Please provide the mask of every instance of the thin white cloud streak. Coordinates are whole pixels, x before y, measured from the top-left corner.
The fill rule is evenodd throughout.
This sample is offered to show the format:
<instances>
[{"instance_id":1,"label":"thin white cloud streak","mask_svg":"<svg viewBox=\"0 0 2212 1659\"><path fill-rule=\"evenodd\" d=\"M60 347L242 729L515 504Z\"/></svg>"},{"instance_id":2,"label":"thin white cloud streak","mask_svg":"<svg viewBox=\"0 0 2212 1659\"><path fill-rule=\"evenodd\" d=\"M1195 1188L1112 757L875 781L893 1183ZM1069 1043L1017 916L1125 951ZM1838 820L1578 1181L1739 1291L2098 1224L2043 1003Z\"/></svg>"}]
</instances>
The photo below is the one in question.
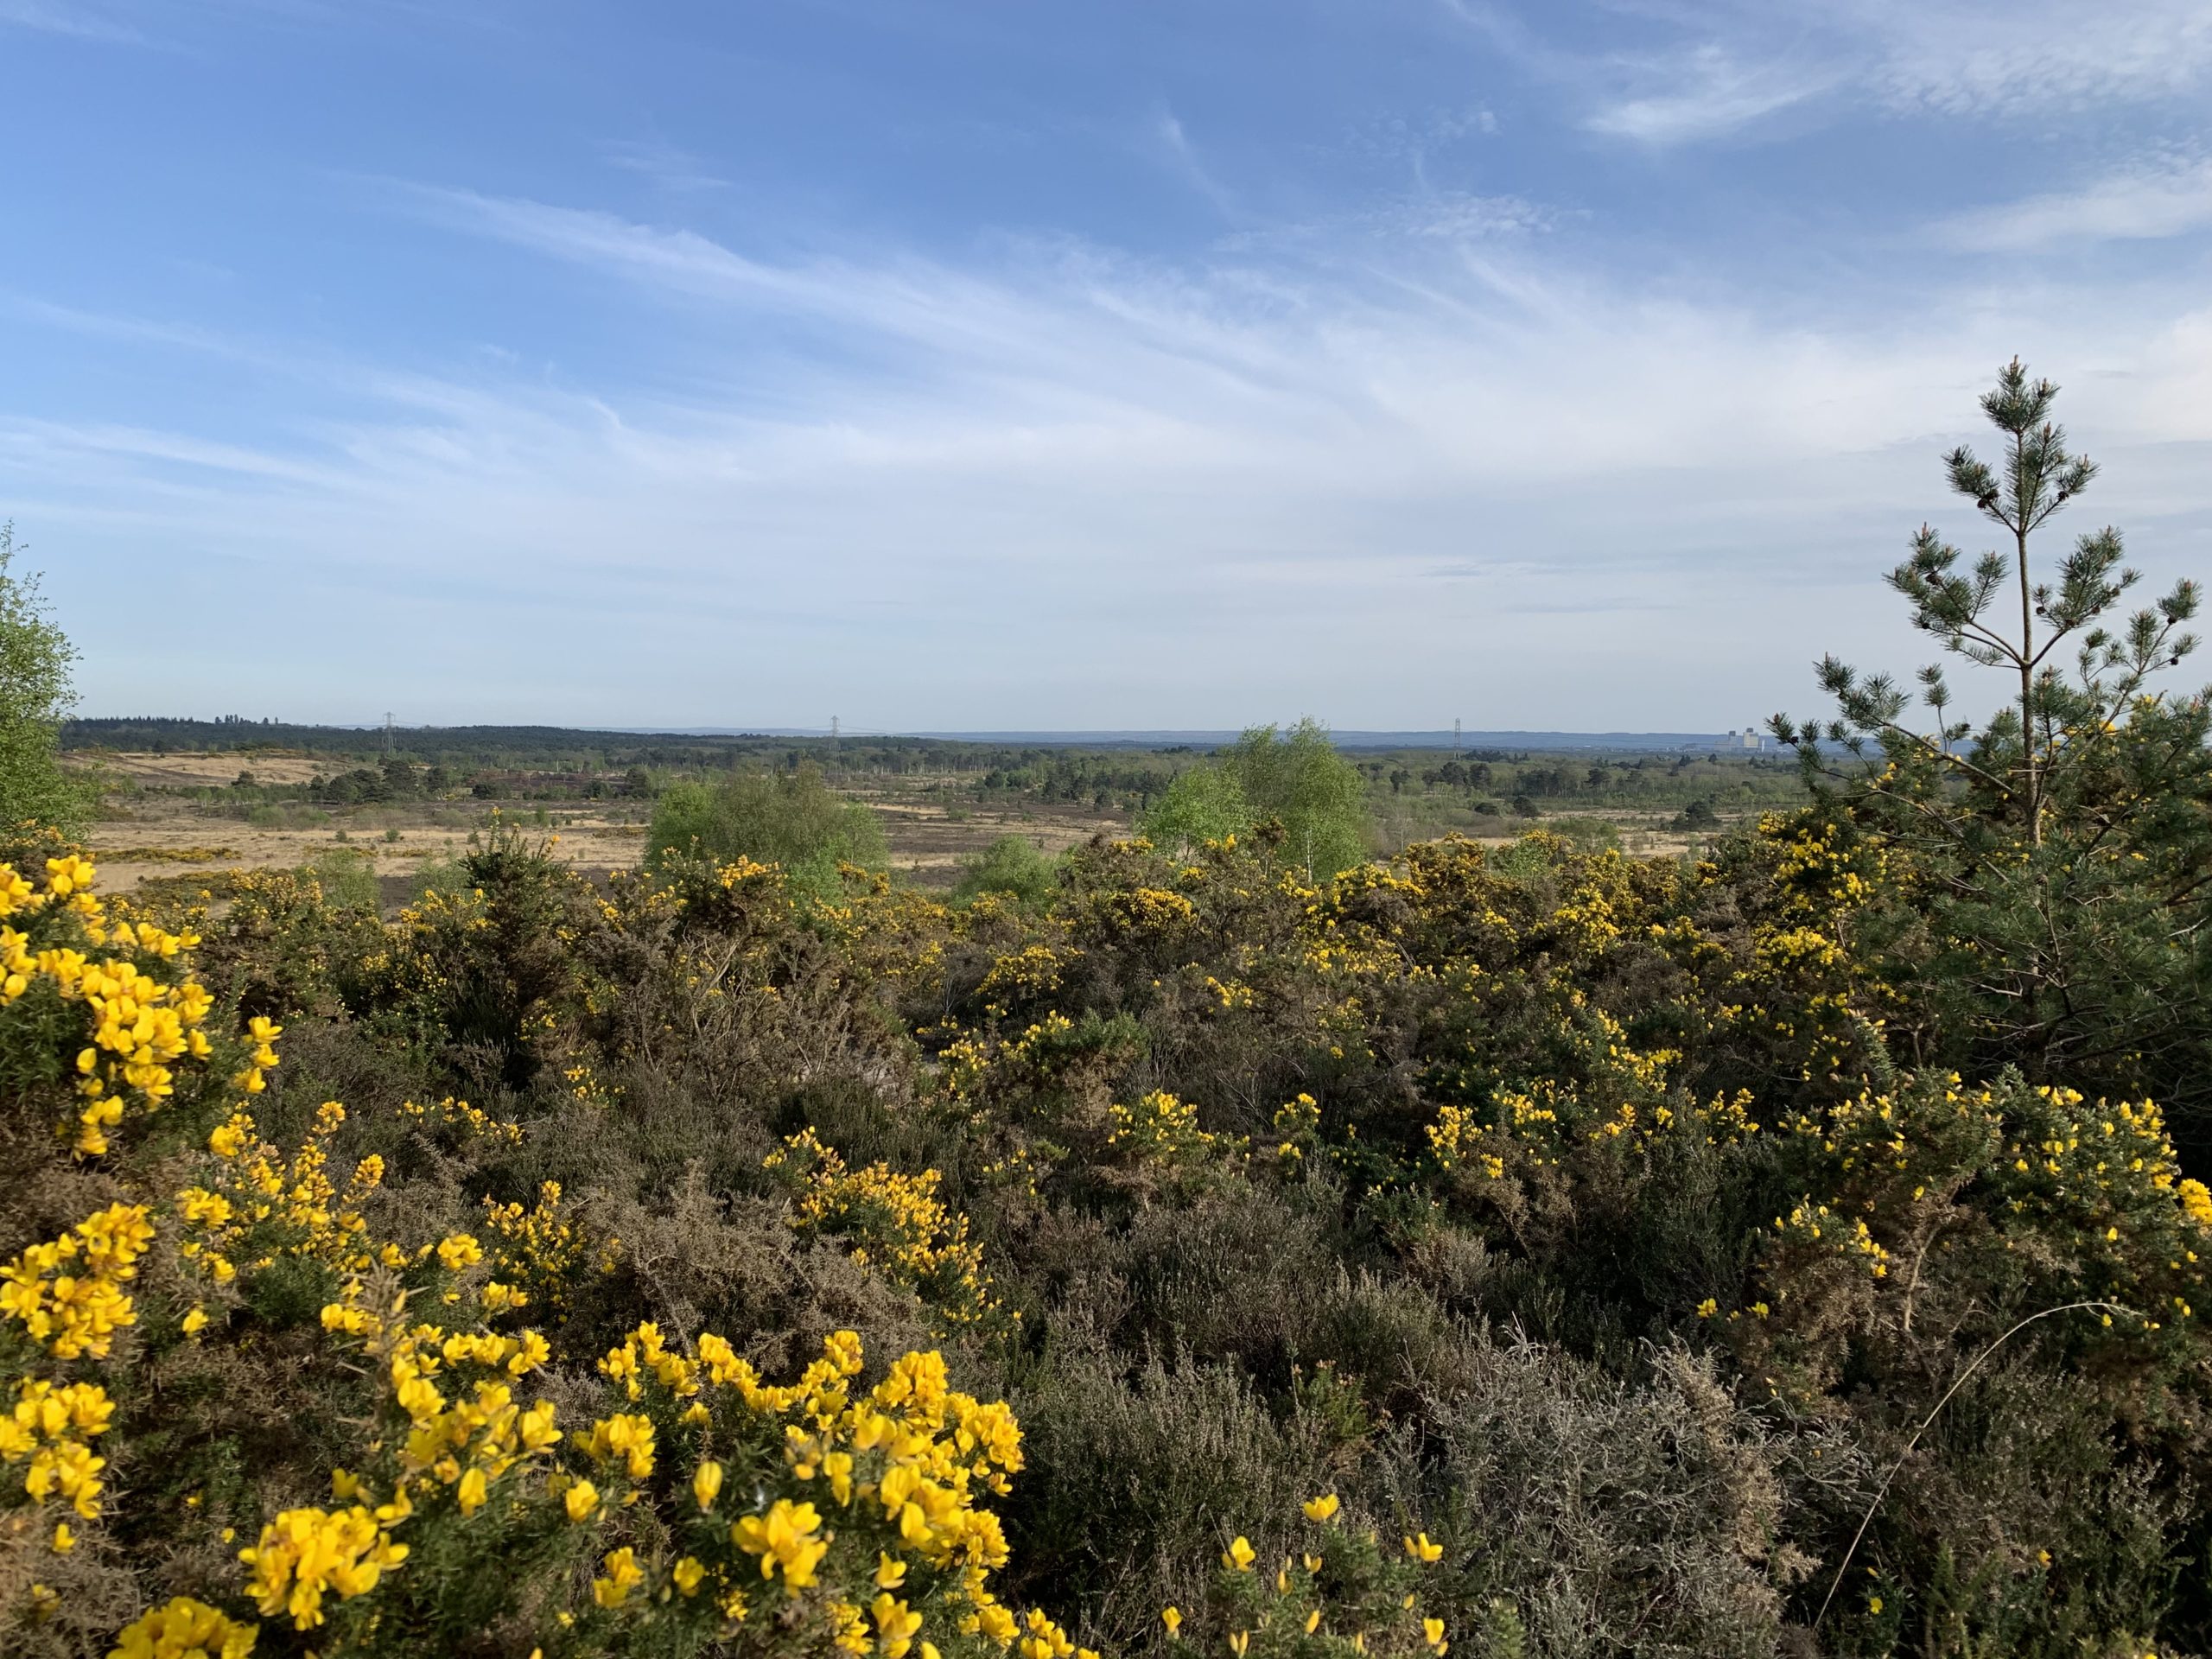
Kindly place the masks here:
<instances>
[{"instance_id":1,"label":"thin white cloud streak","mask_svg":"<svg viewBox=\"0 0 2212 1659\"><path fill-rule=\"evenodd\" d=\"M1165 107L1157 112L1151 124L1151 137L1164 155L1170 169L1226 218L1238 216L1234 197L1205 164L1179 117Z\"/></svg>"},{"instance_id":2,"label":"thin white cloud streak","mask_svg":"<svg viewBox=\"0 0 2212 1659\"><path fill-rule=\"evenodd\" d=\"M1514 195L1478 195L1459 191L1428 190L1361 215L1357 228L1382 236L1421 238L1464 243L1492 237L1514 236L1551 230L1570 215L1556 208Z\"/></svg>"},{"instance_id":3,"label":"thin white cloud streak","mask_svg":"<svg viewBox=\"0 0 2212 1659\"><path fill-rule=\"evenodd\" d=\"M1951 248L1976 252L2018 252L2113 241L2154 240L2182 236L2212 226L2212 159L2133 168L2098 180L2075 191L2049 193L1958 215L1936 227L1936 240Z\"/></svg>"},{"instance_id":4,"label":"thin white cloud streak","mask_svg":"<svg viewBox=\"0 0 2212 1659\"><path fill-rule=\"evenodd\" d=\"M98 43L137 46L150 45L149 39L136 29L100 16L81 4L50 5L37 0L0 0L0 26L10 26Z\"/></svg>"},{"instance_id":5,"label":"thin white cloud streak","mask_svg":"<svg viewBox=\"0 0 2212 1659\"><path fill-rule=\"evenodd\" d=\"M168 432L104 423L71 423L18 420L0 427L0 435L23 451L53 461L73 451L127 461L174 465L203 472L311 486L321 491L344 490L352 481L346 473L244 446Z\"/></svg>"},{"instance_id":6,"label":"thin white cloud streak","mask_svg":"<svg viewBox=\"0 0 2212 1659\"><path fill-rule=\"evenodd\" d=\"M700 157L679 147L658 139L610 141L602 150L609 166L644 176L659 188L674 194L685 194L728 188L728 181L711 172Z\"/></svg>"},{"instance_id":7,"label":"thin white cloud streak","mask_svg":"<svg viewBox=\"0 0 2212 1659\"><path fill-rule=\"evenodd\" d=\"M1732 429L1740 409L1686 417L1686 365L1775 363L1786 381L1863 382L1853 350L1809 334L1778 340L1727 315L1656 300L1628 300L1497 258L1421 262L1419 283L1340 275L1248 287L1234 271L1194 276L1061 246L988 279L916 259L879 264L825 260L786 268L753 260L696 234L632 225L605 214L447 194L452 224L660 289L668 298L809 315L904 348L929 366L929 378L906 393L887 380L861 387L820 371L795 420L698 416L712 436L675 440L679 448L747 456L746 469L862 466L994 467L1015 455L1032 467L1061 456L1135 459L1200 474L1231 467L1270 471L1305 448L1322 476L1388 476L1428 465L1437 445L1485 428L1453 469L1465 481L1572 475L1594 451L1621 467L1685 464ZM1775 397L1776 407L1746 426L1766 446L1802 427ZM1853 399L1870 419L1897 406L1896 387L1884 382ZM1676 405L1667 420L1645 417L1662 398ZM1621 392L1642 372L1649 380L1635 398ZM1584 442L1561 446L1556 435L1570 426ZM657 440L632 431L624 440L653 449ZM1514 388L1510 410L1494 396L1500 384Z\"/></svg>"},{"instance_id":8,"label":"thin white cloud streak","mask_svg":"<svg viewBox=\"0 0 2212 1659\"><path fill-rule=\"evenodd\" d=\"M1634 79L1663 86L1665 90L1630 97L1597 111L1585 124L1592 130L1658 147L1695 142L1723 136L1822 94L1834 84L1833 76L1807 74L1783 63L1745 64L1719 43L1708 42L1638 71Z\"/></svg>"}]
</instances>

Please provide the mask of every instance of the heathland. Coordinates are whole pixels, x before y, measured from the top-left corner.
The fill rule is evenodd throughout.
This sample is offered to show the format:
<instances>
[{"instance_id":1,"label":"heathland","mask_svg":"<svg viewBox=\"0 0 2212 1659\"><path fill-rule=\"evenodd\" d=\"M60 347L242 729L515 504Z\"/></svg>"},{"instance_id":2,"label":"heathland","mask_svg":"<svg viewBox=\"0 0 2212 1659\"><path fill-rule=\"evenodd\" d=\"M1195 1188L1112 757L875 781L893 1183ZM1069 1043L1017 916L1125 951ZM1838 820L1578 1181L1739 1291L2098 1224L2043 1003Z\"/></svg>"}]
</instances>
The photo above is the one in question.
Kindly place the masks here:
<instances>
[{"instance_id":1,"label":"heathland","mask_svg":"<svg viewBox=\"0 0 2212 1659\"><path fill-rule=\"evenodd\" d=\"M499 732L379 734L149 721L67 723L67 638L0 550L0 1648L11 1655L755 1656L766 1659L1731 1655L2174 1656L2212 1650L2212 702L2170 687L2197 595L2187 582L2136 613L2116 531L2046 555L2038 532L2093 481L2050 416L2055 391L2012 365L1985 402L2001 455L1945 457L1948 481L2002 542L1979 560L1923 531L1888 578L1921 632L1976 677L1958 696L1936 667L1913 690L1826 661L1830 717L1773 727L1783 756L1345 753L1310 722L1199 752Z\"/></svg>"},{"instance_id":2,"label":"heathland","mask_svg":"<svg viewBox=\"0 0 2212 1659\"><path fill-rule=\"evenodd\" d=\"M915 886L950 889L994 842L1012 835L1054 855L1100 834L1128 835L1185 772L1206 768L1212 754L1191 748L966 742L913 738L744 738L486 728L380 731L232 721L87 719L61 728L61 752L71 769L98 777L103 800L84 832L117 890L191 870L223 882L230 871L356 860L381 878L393 903L420 889L423 868L448 863L499 819L559 834L556 855L580 870L604 872L639 865L657 801L672 787L814 767L836 793L869 807L880 822L884 868ZM1534 827L1641 854L1692 852L1725 825L1804 798L1791 758L1700 749L1571 753L1474 748L1349 751L1363 789L1363 848L1376 856L1447 832L1500 844Z\"/></svg>"}]
</instances>

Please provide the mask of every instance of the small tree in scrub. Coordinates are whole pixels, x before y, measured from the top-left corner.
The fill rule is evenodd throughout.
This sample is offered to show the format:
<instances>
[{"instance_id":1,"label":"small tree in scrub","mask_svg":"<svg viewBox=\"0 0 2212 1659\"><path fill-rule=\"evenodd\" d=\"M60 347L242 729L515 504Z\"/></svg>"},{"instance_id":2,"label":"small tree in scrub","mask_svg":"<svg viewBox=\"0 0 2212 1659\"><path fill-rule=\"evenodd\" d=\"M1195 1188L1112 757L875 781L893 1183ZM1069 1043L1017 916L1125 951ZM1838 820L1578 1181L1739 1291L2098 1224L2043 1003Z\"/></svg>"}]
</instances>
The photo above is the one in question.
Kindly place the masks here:
<instances>
[{"instance_id":1,"label":"small tree in scrub","mask_svg":"<svg viewBox=\"0 0 2212 1659\"><path fill-rule=\"evenodd\" d=\"M2185 1137L2202 1140L2212 1098L2212 709L2203 693L2177 696L2152 683L2193 651L2199 588L2188 580L2122 620L2113 613L2138 580L2113 527L2087 534L2046 574L2032 566L2031 540L2097 475L2051 416L2058 389L2013 360L1980 404L2003 441L2001 474L1962 446L1944 457L1948 481L2011 542L1963 569L1963 553L1924 525L1888 582L1908 601L1912 626L2005 682L2005 704L1981 727L1954 715L1955 696L1940 664L1920 670L1921 698L1933 716L1925 729L1908 718L1910 694L1885 674L1863 675L1830 656L1819 670L1837 712L1827 723L1775 718L1773 731L1796 749L1821 811L1894 854L1887 904L1869 917L1861 943L1899 1000L1888 1021L1902 1058L1968 1065L2016 1062L2035 1080L2158 1097L2177 1114Z\"/></svg>"},{"instance_id":2,"label":"small tree in scrub","mask_svg":"<svg viewBox=\"0 0 2212 1659\"><path fill-rule=\"evenodd\" d=\"M652 863L658 868L673 859L704 856L727 861L743 857L782 867L797 890L821 899L834 897L839 890L838 869L841 863L880 870L888 856L876 817L863 805L845 800L830 789L819 768L810 763L788 774L741 772L718 785L683 784L667 789L656 804L649 836Z\"/></svg>"},{"instance_id":3,"label":"small tree in scrub","mask_svg":"<svg viewBox=\"0 0 2212 1659\"><path fill-rule=\"evenodd\" d=\"M969 901L987 893L1009 894L1027 908L1040 908L1049 901L1057 882L1057 863L1026 837L1012 834L995 840L982 854L964 862L953 893L956 900Z\"/></svg>"},{"instance_id":4,"label":"small tree in scrub","mask_svg":"<svg viewBox=\"0 0 2212 1659\"><path fill-rule=\"evenodd\" d=\"M1358 770L1336 749L1326 727L1307 716L1285 733L1272 725L1250 728L1213 766L1179 774L1147 821L1147 834L1163 844L1186 849L1273 825L1281 831L1281 858L1312 880L1325 880L1363 861L1368 855L1363 783Z\"/></svg>"}]
</instances>

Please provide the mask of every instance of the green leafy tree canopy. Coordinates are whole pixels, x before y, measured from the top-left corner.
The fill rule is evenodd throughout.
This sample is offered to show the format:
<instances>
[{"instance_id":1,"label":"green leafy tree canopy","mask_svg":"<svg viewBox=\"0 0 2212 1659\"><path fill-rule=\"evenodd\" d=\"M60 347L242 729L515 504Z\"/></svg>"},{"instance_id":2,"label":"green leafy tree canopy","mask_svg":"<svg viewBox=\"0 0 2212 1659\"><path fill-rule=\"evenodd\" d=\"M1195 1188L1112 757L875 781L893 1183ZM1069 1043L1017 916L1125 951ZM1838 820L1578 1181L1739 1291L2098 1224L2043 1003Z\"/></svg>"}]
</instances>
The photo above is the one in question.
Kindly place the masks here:
<instances>
[{"instance_id":1,"label":"green leafy tree canopy","mask_svg":"<svg viewBox=\"0 0 2212 1659\"><path fill-rule=\"evenodd\" d=\"M1179 773L1147 820L1147 834L1163 844L1183 846L1272 829L1281 832L1281 858L1313 880L1327 880L1369 857L1364 783L1357 767L1335 747L1326 727L1308 716L1285 732L1272 725L1250 727L1213 765Z\"/></svg>"},{"instance_id":2,"label":"green leafy tree canopy","mask_svg":"<svg viewBox=\"0 0 2212 1659\"><path fill-rule=\"evenodd\" d=\"M739 772L718 785L682 784L669 788L657 801L649 834L650 861L658 867L675 859L705 855L728 861L742 856L783 867L795 888L825 899L836 895L840 864L882 870L888 861L886 843L875 816L866 806L845 799L830 788L819 767L810 763L789 772Z\"/></svg>"},{"instance_id":3,"label":"green leafy tree canopy","mask_svg":"<svg viewBox=\"0 0 2212 1659\"><path fill-rule=\"evenodd\" d=\"M35 575L17 575L13 566L23 549L16 543L12 523L0 524L0 830L26 825L76 832L89 816L94 789L89 779L65 772L58 763L59 730L75 703L71 672L78 654L60 628L50 619Z\"/></svg>"}]
</instances>

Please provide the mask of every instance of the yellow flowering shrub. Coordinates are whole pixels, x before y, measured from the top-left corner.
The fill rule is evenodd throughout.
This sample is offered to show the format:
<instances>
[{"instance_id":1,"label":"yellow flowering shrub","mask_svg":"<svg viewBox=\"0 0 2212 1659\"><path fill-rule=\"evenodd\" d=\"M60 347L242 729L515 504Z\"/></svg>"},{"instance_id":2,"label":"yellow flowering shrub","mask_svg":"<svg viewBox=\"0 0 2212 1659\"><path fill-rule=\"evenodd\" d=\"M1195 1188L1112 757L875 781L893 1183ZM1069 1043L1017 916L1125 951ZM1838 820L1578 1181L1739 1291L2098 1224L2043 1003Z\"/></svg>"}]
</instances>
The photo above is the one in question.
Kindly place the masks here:
<instances>
[{"instance_id":1,"label":"yellow flowering shrub","mask_svg":"<svg viewBox=\"0 0 2212 1659\"><path fill-rule=\"evenodd\" d=\"M57 1359L105 1358L118 1330L135 1322L133 1302L123 1287L137 1274L136 1264L154 1235L146 1207L116 1204L88 1217L55 1240L29 1246L0 1271L0 1315L22 1326L29 1336Z\"/></svg>"},{"instance_id":2,"label":"yellow flowering shrub","mask_svg":"<svg viewBox=\"0 0 2212 1659\"><path fill-rule=\"evenodd\" d=\"M1107 1145L1140 1165L1171 1171L1201 1166L1240 1147L1199 1128L1196 1106L1163 1090L1154 1090L1141 1096L1132 1106L1116 1103L1109 1108L1111 1126Z\"/></svg>"},{"instance_id":3,"label":"yellow flowering shrub","mask_svg":"<svg viewBox=\"0 0 2212 1659\"><path fill-rule=\"evenodd\" d=\"M118 1636L112 1659L244 1659L254 1650L258 1633L255 1625L230 1619L218 1609L181 1595L133 1620Z\"/></svg>"},{"instance_id":4,"label":"yellow flowering shrub","mask_svg":"<svg viewBox=\"0 0 2212 1659\"><path fill-rule=\"evenodd\" d=\"M575 1063L571 1024L588 1017L595 988L585 944L606 930L606 901L553 858L550 840L534 841L517 825L500 820L464 861L468 886L431 890L410 906L337 976L350 1011L391 1039L431 1052L474 1050L496 1055L499 1074L517 1084Z\"/></svg>"},{"instance_id":5,"label":"yellow flowering shrub","mask_svg":"<svg viewBox=\"0 0 2212 1659\"><path fill-rule=\"evenodd\" d=\"M1001 1311L978 1245L969 1239L968 1218L950 1211L934 1196L943 1176L936 1170L905 1175L880 1164L849 1171L836 1150L823 1144L810 1128L791 1137L766 1165L793 1192L792 1225L803 1232L822 1232L846 1237L855 1261L877 1265L896 1282L918 1294L937 1316L953 1325L988 1321Z\"/></svg>"},{"instance_id":6,"label":"yellow flowering shrub","mask_svg":"<svg viewBox=\"0 0 2212 1659\"><path fill-rule=\"evenodd\" d=\"M1005 1491L1021 1465L1020 1429L1008 1411L950 1389L940 1355L907 1353L872 1390L858 1385L863 1355L852 1332L837 1333L792 1384L770 1385L721 1338L703 1334L689 1353L677 1351L648 1324L601 1362L635 1408L599 1420L582 1443L592 1472L563 1488L564 1501L589 1488L572 1513L621 1516L643 1483L671 1492L664 1543L649 1556L632 1544L607 1554L593 1592L598 1618L673 1621L735 1640L742 1630L775 1630L804 1650L902 1651L919 1639L948 1652L1002 1649L1011 1643L1016 1617L994 1594L990 1574L1007 1561L1007 1545L995 1516L978 1500Z\"/></svg>"},{"instance_id":7,"label":"yellow flowering shrub","mask_svg":"<svg viewBox=\"0 0 2212 1659\"><path fill-rule=\"evenodd\" d=\"M1319 1103L1311 1094L1301 1092L1293 1100L1278 1108L1271 1119L1277 1157L1285 1160L1301 1160L1313 1154L1320 1144L1322 1117Z\"/></svg>"},{"instance_id":8,"label":"yellow flowering shrub","mask_svg":"<svg viewBox=\"0 0 2212 1659\"><path fill-rule=\"evenodd\" d=\"M1801 1114L1777 1128L1774 1152L1821 1184L1772 1218L1762 1248L1753 1299L1727 1313L1726 1328L1771 1385L1785 1372L1796 1389L1820 1387L1842 1362L1849 1332L1937 1317L1960 1318L1979 1299L2007 1295L2033 1309L2086 1301L2092 1310L2067 1341L2106 1365L2193 1352L2192 1326L2212 1291L2207 1279L2212 1203L2183 1178L2158 1109L2146 1103L2088 1102L2075 1090L2026 1085L2016 1077L1972 1088L1954 1075L1922 1077L1908 1089L1861 1094L1823 1111Z\"/></svg>"},{"instance_id":9,"label":"yellow flowering shrub","mask_svg":"<svg viewBox=\"0 0 2212 1659\"><path fill-rule=\"evenodd\" d=\"M842 1332L791 1384L771 1384L728 1343L709 1333L679 1349L647 1322L600 1359L598 1369L628 1406L570 1429L535 1386L552 1354L540 1332L493 1328L512 1313L473 1238L454 1235L351 1280L319 1320L327 1339L353 1353L371 1393L353 1459L330 1471L328 1500L277 1510L236 1552L238 1576L146 1610L116 1637L123 1653L288 1651L288 1633L328 1650L381 1649L404 1631L461 1633L497 1608L536 1621L544 1649L749 1648L755 1630L774 1653L995 1654L1026 1640L1075 1651L1046 1614L1008 1610L991 1586L1008 1552L990 1499L1022 1468L1020 1428L1008 1410L951 1389L941 1355L909 1352L867 1389L859 1338ZM24 1469L28 1499L100 1518L103 1459L87 1448L111 1427L112 1402L97 1384L27 1380L0 1432L0 1459ZM595 1562L584 1599L547 1603L512 1567L569 1559ZM152 1230L101 1216L79 1230L112 1271L143 1255ZM245 1281L269 1263L245 1263Z\"/></svg>"},{"instance_id":10,"label":"yellow flowering shrub","mask_svg":"<svg viewBox=\"0 0 2212 1659\"><path fill-rule=\"evenodd\" d=\"M526 1210L518 1203L499 1204L487 1196L483 1200L482 1225L495 1280L508 1287L504 1295L509 1306L522 1306L527 1298L542 1303L556 1313L566 1310L572 1290L588 1270L610 1271L620 1242L611 1236L601 1238L564 1213L563 1188L557 1181L543 1182L535 1204Z\"/></svg>"},{"instance_id":11,"label":"yellow flowering shrub","mask_svg":"<svg viewBox=\"0 0 2212 1659\"><path fill-rule=\"evenodd\" d=\"M317 1110L308 1136L288 1160L273 1144L260 1140L253 1116L240 1108L211 1134L208 1145L216 1164L207 1182L180 1190L175 1199L183 1234L178 1251L199 1272L218 1283L229 1283L241 1265L264 1267L281 1255L310 1258L342 1272L366 1269L372 1260L361 1206L384 1180L384 1160L375 1154L357 1162L341 1187L329 1174L327 1143L347 1118L342 1103L327 1101Z\"/></svg>"},{"instance_id":12,"label":"yellow flowering shrub","mask_svg":"<svg viewBox=\"0 0 2212 1659\"><path fill-rule=\"evenodd\" d=\"M497 1119L466 1101L448 1096L434 1104L420 1104L412 1100L402 1101L399 1112L426 1131L436 1135L442 1142L461 1147L477 1143L517 1145L523 1140L522 1125L511 1120Z\"/></svg>"},{"instance_id":13,"label":"yellow flowering shrub","mask_svg":"<svg viewBox=\"0 0 2212 1659\"><path fill-rule=\"evenodd\" d=\"M1334 1491L1306 1500L1286 1531L1294 1541L1284 1553L1266 1560L1244 1535L1235 1535L1223 1551L1205 1603L1188 1611L1172 1605L1162 1610L1161 1621L1173 1650L1213 1653L1224 1646L1238 1659L1319 1659L1328 1656L1371 1656L1375 1659L1441 1659L1452 1645L1446 1623L1424 1601L1447 1551L1425 1532L1405 1536L1395 1548L1375 1529L1352 1524Z\"/></svg>"},{"instance_id":14,"label":"yellow flowering shrub","mask_svg":"<svg viewBox=\"0 0 2212 1659\"><path fill-rule=\"evenodd\" d=\"M54 1499L86 1521L100 1516L105 1459L92 1450L93 1440L109 1430L114 1408L105 1389L96 1383L74 1382L58 1385L36 1376L18 1378L12 1414L0 1421L0 1464L21 1466L22 1493L36 1505Z\"/></svg>"},{"instance_id":15,"label":"yellow flowering shrub","mask_svg":"<svg viewBox=\"0 0 2212 1659\"><path fill-rule=\"evenodd\" d=\"M73 854L48 859L37 879L0 863L0 1079L28 1097L38 1084L66 1084L73 1100L70 1122L55 1125L81 1158L105 1154L129 1116L146 1117L161 1111L175 1096L181 1069L210 1064L214 1051L205 1026L213 998L184 967L197 935L168 932L148 922L111 918L93 890L96 870L89 861ZM273 1057L265 1025L254 1026L252 1052L235 1083L257 1091Z\"/></svg>"},{"instance_id":16,"label":"yellow flowering shrub","mask_svg":"<svg viewBox=\"0 0 2212 1659\"><path fill-rule=\"evenodd\" d=\"M232 871L219 891L227 906L218 918L202 918L206 942L199 954L207 985L245 1015L282 1020L327 1011L338 1004L362 954L382 944L382 931L373 912L335 904L316 870L259 870Z\"/></svg>"},{"instance_id":17,"label":"yellow flowering shrub","mask_svg":"<svg viewBox=\"0 0 2212 1659\"><path fill-rule=\"evenodd\" d=\"M1039 943L996 958L975 994L985 1002L985 1012L996 1018L1005 1015L1011 1008L1034 1004L1059 988L1067 969L1078 952Z\"/></svg>"},{"instance_id":18,"label":"yellow flowering shrub","mask_svg":"<svg viewBox=\"0 0 2212 1659\"><path fill-rule=\"evenodd\" d=\"M1197 918L1197 906L1185 894L1155 887L1141 887L1125 891L1113 891L1100 896L1094 906L1096 925L1106 931L1150 938L1171 934L1191 925Z\"/></svg>"},{"instance_id":19,"label":"yellow flowering shrub","mask_svg":"<svg viewBox=\"0 0 2212 1659\"><path fill-rule=\"evenodd\" d=\"M941 901L910 887L893 886L886 874L845 864L838 871L844 893L843 903L817 905L812 914L812 923L837 944L843 970L902 998L928 997L941 987L952 913Z\"/></svg>"}]
</instances>

